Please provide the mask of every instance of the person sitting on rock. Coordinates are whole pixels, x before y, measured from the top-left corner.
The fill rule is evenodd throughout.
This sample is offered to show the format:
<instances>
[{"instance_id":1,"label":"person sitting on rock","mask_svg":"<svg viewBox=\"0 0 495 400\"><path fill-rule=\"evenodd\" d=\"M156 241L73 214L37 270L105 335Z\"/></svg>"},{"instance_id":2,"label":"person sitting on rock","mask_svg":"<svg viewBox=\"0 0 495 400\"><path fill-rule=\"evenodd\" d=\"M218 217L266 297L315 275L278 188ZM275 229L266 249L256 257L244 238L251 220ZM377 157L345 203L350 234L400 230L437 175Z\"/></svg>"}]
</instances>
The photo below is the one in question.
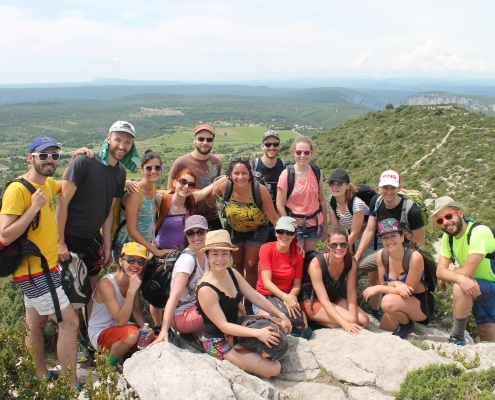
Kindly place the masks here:
<instances>
[{"instance_id":1,"label":"person sitting on rock","mask_svg":"<svg viewBox=\"0 0 495 400\"><path fill-rule=\"evenodd\" d=\"M114 273L105 275L99 282L92 296L93 303L88 326L88 332L91 343L96 348L109 350L108 360L111 366L116 366L118 361L128 352L136 350L139 337L139 330L144 326L145 318L141 304L140 295L141 277L148 260L146 248L137 242L128 242L123 245L118 270ZM129 322L131 314L135 322ZM153 335L152 330L149 334ZM152 338L150 335L149 342Z\"/></svg>"},{"instance_id":2,"label":"person sitting on rock","mask_svg":"<svg viewBox=\"0 0 495 400\"><path fill-rule=\"evenodd\" d=\"M424 259L420 252L414 249L415 242L411 241L411 247L404 247L405 240L402 227L396 219L390 218L378 222L378 234L381 238L384 248L379 250L376 255L379 277L379 285L369 287L364 290L363 296L366 300L379 293L383 295L381 307L385 314L380 323L380 328L387 330L393 330L393 334L405 339L414 331L414 320L422 324L427 324L434 310L434 298L424 282L424 272L425 264ZM406 255L410 258L407 270L404 269L403 263ZM384 264L384 256L388 261L388 266Z\"/></svg>"},{"instance_id":3,"label":"person sitting on rock","mask_svg":"<svg viewBox=\"0 0 495 400\"><path fill-rule=\"evenodd\" d=\"M231 347L225 335L237 337L255 337L269 347L276 345L279 341L280 334L272 330L271 326L260 329L245 327L237 324L238 312L238 306L244 296L253 304L272 315L278 317L282 320L282 328L289 332L291 324L287 317L263 296L251 287L247 281L233 268L229 267L232 258L231 253L239 248L232 244L229 232L225 230L215 230L207 233L205 243L202 252L206 253L210 269L205 274L197 287L197 306L199 313L203 316L204 326L203 334L200 339L206 352L216 358L228 360L245 371L266 378L277 376L281 370L280 361L264 358L256 352L243 348Z\"/></svg>"},{"instance_id":4,"label":"person sitting on rock","mask_svg":"<svg viewBox=\"0 0 495 400\"><path fill-rule=\"evenodd\" d=\"M293 327L290 335L307 339L311 338L312 330L308 326L306 318L299 305L297 298L300 292L303 273L303 256L297 243L296 235L297 221L293 217L282 216L277 222L275 229L276 241L263 244L260 249L260 259L257 286L257 291L266 297L282 311L289 318ZM253 311L259 315L265 313L253 305Z\"/></svg>"},{"instance_id":5,"label":"person sitting on rock","mask_svg":"<svg viewBox=\"0 0 495 400\"><path fill-rule=\"evenodd\" d=\"M308 273L303 279L302 287L299 299L301 306L309 320L329 328L341 327L349 333L358 333L369 324L369 318L365 312L357 306L357 264L350 252L347 232L339 228L331 230L327 243L329 251L325 253L316 255L310 262L308 269Z\"/></svg>"}]
</instances>

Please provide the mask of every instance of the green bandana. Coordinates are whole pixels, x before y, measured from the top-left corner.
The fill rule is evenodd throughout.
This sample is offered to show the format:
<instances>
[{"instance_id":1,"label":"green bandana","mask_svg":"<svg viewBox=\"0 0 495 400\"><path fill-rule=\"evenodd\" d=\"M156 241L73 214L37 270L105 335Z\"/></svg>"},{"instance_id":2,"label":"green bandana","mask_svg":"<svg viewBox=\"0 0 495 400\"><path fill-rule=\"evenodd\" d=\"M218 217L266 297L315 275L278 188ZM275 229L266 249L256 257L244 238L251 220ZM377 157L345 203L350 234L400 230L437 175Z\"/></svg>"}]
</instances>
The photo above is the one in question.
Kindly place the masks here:
<instances>
[{"instance_id":1,"label":"green bandana","mask_svg":"<svg viewBox=\"0 0 495 400\"><path fill-rule=\"evenodd\" d=\"M140 157L134 142L133 141L131 149L127 155L120 161L124 166L125 168L134 173L138 171L138 166L140 162ZM101 146L100 150L98 154L103 164L108 166L108 141L109 140L105 139Z\"/></svg>"}]
</instances>

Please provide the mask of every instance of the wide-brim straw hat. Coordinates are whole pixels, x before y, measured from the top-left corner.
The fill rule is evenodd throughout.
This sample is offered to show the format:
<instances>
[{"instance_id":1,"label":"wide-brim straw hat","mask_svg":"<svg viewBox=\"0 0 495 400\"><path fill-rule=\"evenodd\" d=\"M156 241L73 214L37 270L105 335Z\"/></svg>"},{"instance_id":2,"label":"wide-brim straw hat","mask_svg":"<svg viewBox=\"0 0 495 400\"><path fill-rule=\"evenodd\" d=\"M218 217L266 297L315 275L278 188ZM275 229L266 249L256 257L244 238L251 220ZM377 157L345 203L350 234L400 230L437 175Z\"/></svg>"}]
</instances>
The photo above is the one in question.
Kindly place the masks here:
<instances>
[{"instance_id":1,"label":"wide-brim straw hat","mask_svg":"<svg viewBox=\"0 0 495 400\"><path fill-rule=\"evenodd\" d=\"M214 230L216 231L211 231L207 233L205 240L205 246L199 251L204 252L210 250L222 250L237 251L238 247L232 244L229 232L225 230Z\"/></svg>"},{"instance_id":2,"label":"wide-brim straw hat","mask_svg":"<svg viewBox=\"0 0 495 400\"><path fill-rule=\"evenodd\" d=\"M447 207L457 209L461 209L466 212L466 208L460 203L448 196L444 196L436 199L435 198L434 206L434 210L431 215L431 219L435 218L436 215L442 208Z\"/></svg>"}]
</instances>

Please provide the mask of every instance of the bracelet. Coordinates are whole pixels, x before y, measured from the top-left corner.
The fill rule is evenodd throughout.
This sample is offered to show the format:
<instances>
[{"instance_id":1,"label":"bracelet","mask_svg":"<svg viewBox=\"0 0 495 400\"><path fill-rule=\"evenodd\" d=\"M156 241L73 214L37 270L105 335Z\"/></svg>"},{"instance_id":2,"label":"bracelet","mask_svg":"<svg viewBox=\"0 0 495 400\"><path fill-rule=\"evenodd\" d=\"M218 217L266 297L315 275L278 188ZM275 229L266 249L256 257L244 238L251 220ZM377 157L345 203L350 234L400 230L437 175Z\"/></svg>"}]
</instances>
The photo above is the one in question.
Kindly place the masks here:
<instances>
[{"instance_id":1,"label":"bracelet","mask_svg":"<svg viewBox=\"0 0 495 400\"><path fill-rule=\"evenodd\" d=\"M384 281L383 284L383 286L388 286L388 281Z\"/></svg>"}]
</instances>

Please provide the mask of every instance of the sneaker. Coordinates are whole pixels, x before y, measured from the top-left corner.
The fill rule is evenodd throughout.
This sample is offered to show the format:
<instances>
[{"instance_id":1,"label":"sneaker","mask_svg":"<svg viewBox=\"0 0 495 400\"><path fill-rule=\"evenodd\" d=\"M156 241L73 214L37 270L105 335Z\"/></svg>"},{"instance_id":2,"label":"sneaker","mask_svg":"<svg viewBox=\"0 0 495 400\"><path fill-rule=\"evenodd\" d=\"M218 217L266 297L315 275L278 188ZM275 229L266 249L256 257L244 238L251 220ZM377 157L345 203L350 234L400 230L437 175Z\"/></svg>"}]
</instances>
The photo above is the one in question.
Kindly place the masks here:
<instances>
[{"instance_id":1,"label":"sneaker","mask_svg":"<svg viewBox=\"0 0 495 400\"><path fill-rule=\"evenodd\" d=\"M460 346L465 346L467 342L465 338L461 339L456 338L452 336L450 336L448 340L448 343L453 344Z\"/></svg>"},{"instance_id":2,"label":"sneaker","mask_svg":"<svg viewBox=\"0 0 495 400\"><path fill-rule=\"evenodd\" d=\"M401 324L399 323L396 328L393 332L392 335L394 335L398 336L402 339L407 339L407 338L414 330L414 323L411 319L407 324Z\"/></svg>"},{"instance_id":3,"label":"sneaker","mask_svg":"<svg viewBox=\"0 0 495 400\"><path fill-rule=\"evenodd\" d=\"M77 363L83 363L89 360L89 352L84 342L80 341L78 341L77 344Z\"/></svg>"},{"instance_id":4,"label":"sneaker","mask_svg":"<svg viewBox=\"0 0 495 400\"><path fill-rule=\"evenodd\" d=\"M381 321L383 317L384 314L382 310L381 309L375 310L371 309L371 313L373 317L379 321Z\"/></svg>"},{"instance_id":5,"label":"sneaker","mask_svg":"<svg viewBox=\"0 0 495 400\"><path fill-rule=\"evenodd\" d=\"M302 337L302 329L293 327L291 331L290 336L295 337Z\"/></svg>"}]
</instances>

